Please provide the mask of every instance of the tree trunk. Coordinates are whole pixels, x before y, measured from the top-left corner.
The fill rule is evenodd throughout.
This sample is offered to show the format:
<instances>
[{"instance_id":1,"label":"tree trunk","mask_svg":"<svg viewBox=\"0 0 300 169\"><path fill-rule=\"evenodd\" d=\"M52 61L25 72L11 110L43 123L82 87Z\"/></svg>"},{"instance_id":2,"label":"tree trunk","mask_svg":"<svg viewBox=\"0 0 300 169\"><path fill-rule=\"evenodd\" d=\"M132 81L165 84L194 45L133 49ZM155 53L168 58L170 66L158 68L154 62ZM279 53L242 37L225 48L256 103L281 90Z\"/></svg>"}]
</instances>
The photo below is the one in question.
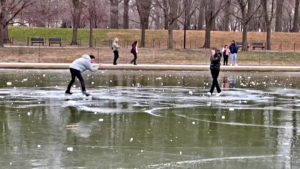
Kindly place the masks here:
<instances>
[{"instance_id":1,"label":"tree trunk","mask_svg":"<svg viewBox=\"0 0 300 169\"><path fill-rule=\"evenodd\" d=\"M210 48L211 39L211 35L212 25L210 21L206 26L205 33L205 41L203 47L206 48Z\"/></svg>"},{"instance_id":2,"label":"tree trunk","mask_svg":"<svg viewBox=\"0 0 300 169\"><path fill-rule=\"evenodd\" d=\"M4 29L6 14L6 0L0 0L0 47L3 47L4 45L4 38L5 38L4 36L5 32L4 34Z\"/></svg>"},{"instance_id":3,"label":"tree trunk","mask_svg":"<svg viewBox=\"0 0 300 169\"><path fill-rule=\"evenodd\" d=\"M295 0L295 12L294 16L293 27L292 32L299 32L299 4L300 0Z\"/></svg>"},{"instance_id":4,"label":"tree trunk","mask_svg":"<svg viewBox=\"0 0 300 169\"><path fill-rule=\"evenodd\" d=\"M167 30L168 30L169 26L168 11L167 12L168 6L168 4L166 0L163 0L163 7L164 21L164 29Z\"/></svg>"},{"instance_id":5,"label":"tree trunk","mask_svg":"<svg viewBox=\"0 0 300 169\"><path fill-rule=\"evenodd\" d=\"M248 29L248 25L247 24L243 24L242 40L243 41L242 44L243 42L242 51L248 51L248 47L246 46L248 46L247 37Z\"/></svg>"},{"instance_id":6,"label":"tree trunk","mask_svg":"<svg viewBox=\"0 0 300 169\"><path fill-rule=\"evenodd\" d=\"M93 30L92 25L90 22L90 26L89 37L89 47L92 48L93 46Z\"/></svg>"},{"instance_id":7,"label":"tree trunk","mask_svg":"<svg viewBox=\"0 0 300 169\"><path fill-rule=\"evenodd\" d=\"M257 19L252 17L249 22L248 25L248 31L256 31L256 25ZM254 0L248 0L248 16L251 15L255 14L254 13L255 7L255 2L252 1ZM263 0L266 1L268 0Z\"/></svg>"},{"instance_id":8,"label":"tree trunk","mask_svg":"<svg viewBox=\"0 0 300 169\"><path fill-rule=\"evenodd\" d=\"M191 15L190 17L191 13L190 15L192 2L191 0L186 0L182 3L184 3L185 9L184 8L185 13L185 17L186 21L185 19L186 29L188 30L190 29L191 21Z\"/></svg>"},{"instance_id":9,"label":"tree trunk","mask_svg":"<svg viewBox=\"0 0 300 169\"><path fill-rule=\"evenodd\" d=\"M4 46L3 39L3 34L2 36L3 32L3 27L4 26L0 25L0 47L3 47Z\"/></svg>"},{"instance_id":10,"label":"tree trunk","mask_svg":"<svg viewBox=\"0 0 300 169\"><path fill-rule=\"evenodd\" d=\"M271 23L267 23L266 28L267 32L266 39L266 48L267 50L271 50Z\"/></svg>"},{"instance_id":11,"label":"tree trunk","mask_svg":"<svg viewBox=\"0 0 300 169\"><path fill-rule=\"evenodd\" d=\"M78 0L72 0L73 4L74 11L73 12L73 25L72 38L71 45L78 45L77 37L78 33L78 28L80 24L81 11L80 8L80 1Z\"/></svg>"},{"instance_id":12,"label":"tree trunk","mask_svg":"<svg viewBox=\"0 0 300 169\"><path fill-rule=\"evenodd\" d=\"M140 18L140 25L142 30L141 37L141 47L145 47L145 35L146 31L144 30L148 29L149 21L150 12L151 8L152 0L139 0L141 1L136 1L138 11Z\"/></svg>"},{"instance_id":13,"label":"tree trunk","mask_svg":"<svg viewBox=\"0 0 300 169\"><path fill-rule=\"evenodd\" d=\"M110 0L110 28L114 29L118 29L118 19L119 21L118 10L119 0Z\"/></svg>"},{"instance_id":14,"label":"tree trunk","mask_svg":"<svg viewBox=\"0 0 300 169\"><path fill-rule=\"evenodd\" d=\"M3 27L3 33L2 31L3 37L3 43L5 44L9 43L9 37L8 26L6 23Z\"/></svg>"},{"instance_id":15,"label":"tree trunk","mask_svg":"<svg viewBox=\"0 0 300 169\"><path fill-rule=\"evenodd\" d=\"M210 0L205 6L205 20L206 24L205 33L205 41L203 47L206 48L210 48L211 32L212 29L213 31L215 19L216 15L214 11L215 2L214 0Z\"/></svg>"},{"instance_id":16,"label":"tree trunk","mask_svg":"<svg viewBox=\"0 0 300 169\"><path fill-rule=\"evenodd\" d=\"M204 9L202 8L199 9L198 22L198 30L203 30L204 20Z\"/></svg>"},{"instance_id":17,"label":"tree trunk","mask_svg":"<svg viewBox=\"0 0 300 169\"><path fill-rule=\"evenodd\" d=\"M284 0L277 0L276 15L275 31L276 32L281 32L283 31L282 26L283 8Z\"/></svg>"},{"instance_id":18,"label":"tree trunk","mask_svg":"<svg viewBox=\"0 0 300 169\"><path fill-rule=\"evenodd\" d=\"M124 7L123 22L123 27L124 29L128 29L129 27L129 13L128 15L129 11L129 1L131 0L124 0Z\"/></svg>"},{"instance_id":19,"label":"tree trunk","mask_svg":"<svg viewBox=\"0 0 300 169\"><path fill-rule=\"evenodd\" d=\"M230 23L230 17L231 7L230 9L231 5L231 2L230 1L232 0L228 0L226 3L225 9L223 10L225 10L224 19L224 26L223 30L226 31L230 31L229 27Z\"/></svg>"},{"instance_id":20,"label":"tree trunk","mask_svg":"<svg viewBox=\"0 0 300 169\"><path fill-rule=\"evenodd\" d=\"M172 26L169 26L168 33L168 49L173 49L173 42L174 44L173 39L173 30Z\"/></svg>"}]
</instances>

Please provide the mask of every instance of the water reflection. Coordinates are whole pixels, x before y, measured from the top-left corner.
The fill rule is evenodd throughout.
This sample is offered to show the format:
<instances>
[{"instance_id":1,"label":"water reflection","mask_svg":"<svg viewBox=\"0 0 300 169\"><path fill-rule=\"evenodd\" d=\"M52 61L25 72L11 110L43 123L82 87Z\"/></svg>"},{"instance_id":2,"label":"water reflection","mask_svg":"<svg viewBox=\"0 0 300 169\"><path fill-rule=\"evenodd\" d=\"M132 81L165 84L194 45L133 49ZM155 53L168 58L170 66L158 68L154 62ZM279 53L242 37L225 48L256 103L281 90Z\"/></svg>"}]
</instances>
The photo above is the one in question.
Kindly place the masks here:
<instances>
[{"instance_id":1,"label":"water reflection","mask_svg":"<svg viewBox=\"0 0 300 169\"><path fill-rule=\"evenodd\" d=\"M224 95L209 97L205 95L210 85L210 75L205 72L102 72L96 74L85 74L89 90L93 95L92 99L81 96L79 87L71 98L63 95L67 81L65 77L69 72L53 71L30 72L4 71L0 75L6 80L0 83L0 141L0 164L5 168L180 168L296 168L300 165L299 161L300 157L299 132L300 105L299 74L290 74L287 79L286 75L250 73L233 74L225 72L221 74ZM8 87L7 82L13 82Z\"/></svg>"}]
</instances>

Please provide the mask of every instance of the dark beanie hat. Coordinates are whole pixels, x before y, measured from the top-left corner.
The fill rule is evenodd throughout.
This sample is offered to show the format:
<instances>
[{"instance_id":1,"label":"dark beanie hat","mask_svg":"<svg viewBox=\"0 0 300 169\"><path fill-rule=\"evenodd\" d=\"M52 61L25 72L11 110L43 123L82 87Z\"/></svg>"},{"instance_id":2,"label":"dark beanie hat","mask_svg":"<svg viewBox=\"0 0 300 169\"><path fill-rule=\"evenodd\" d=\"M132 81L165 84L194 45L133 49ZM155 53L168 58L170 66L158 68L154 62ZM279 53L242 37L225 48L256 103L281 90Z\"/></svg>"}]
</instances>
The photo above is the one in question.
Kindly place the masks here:
<instances>
[{"instance_id":1,"label":"dark beanie hat","mask_svg":"<svg viewBox=\"0 0 300 169\"><path fill-rule=\"evenodd\" d=\"M95 56L93 55L89 55L91 59L95 59Z\"/></svg>"}]
</instances>

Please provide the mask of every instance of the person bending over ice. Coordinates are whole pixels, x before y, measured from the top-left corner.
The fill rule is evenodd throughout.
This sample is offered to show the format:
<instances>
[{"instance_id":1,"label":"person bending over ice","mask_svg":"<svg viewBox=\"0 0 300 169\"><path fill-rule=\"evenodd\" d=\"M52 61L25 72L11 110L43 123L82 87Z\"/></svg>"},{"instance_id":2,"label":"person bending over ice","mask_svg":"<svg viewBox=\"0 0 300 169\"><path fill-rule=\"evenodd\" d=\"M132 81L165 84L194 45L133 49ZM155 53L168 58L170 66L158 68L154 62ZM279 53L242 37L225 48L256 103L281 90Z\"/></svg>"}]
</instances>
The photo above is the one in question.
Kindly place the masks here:
<instances>
[{"instance_id":1,"label":"person bending over ice","mask_svg":"<svg viewBox=\"0 0 300 169\"><path fill-rule=\"evenodd\" d=\"M79 58L73 61L69 67L70 67L71 78L72 78L68 85L67 89L65 92L65 94L72 94L71 89L72 86L75 81L75 77L77 77L79 79L81 86L82 93L86 96L89 96L90 94L86 92L85 83L81 73L87 70L94 71L98 70L98 65L94 65L93 63L95 62L95 56L91 55L84 54Z\"/></svg>"}]
</instances>

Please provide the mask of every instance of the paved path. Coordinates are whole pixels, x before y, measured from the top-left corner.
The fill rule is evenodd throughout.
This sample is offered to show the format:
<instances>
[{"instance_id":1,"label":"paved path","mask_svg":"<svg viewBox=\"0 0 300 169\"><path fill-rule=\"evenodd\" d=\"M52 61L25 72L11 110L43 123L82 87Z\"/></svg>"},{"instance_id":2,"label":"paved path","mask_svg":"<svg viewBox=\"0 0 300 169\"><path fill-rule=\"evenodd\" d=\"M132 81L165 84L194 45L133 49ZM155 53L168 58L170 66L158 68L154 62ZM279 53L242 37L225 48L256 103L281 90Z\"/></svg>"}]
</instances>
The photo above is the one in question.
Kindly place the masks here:
<instances>
[{"instance_id":1,"label":"paved path","mask_svg":"<svg viewBox=\"0 0 300 169\"><path fill-rule=\"evenodd\" d=\"M210 66L206 65L172 65L150 64L141 64L137 65L125 64L111 65L113 64L100 64L100 69L105 70L150 70L165 71L169 70L180 71L208 71ZM223 66L222 65L221 70L226 71L267 71L284 72L282 71L289 72L300 72L300 66ZM68 69L69 65L69 63L0 63L0 68L3 69Z\"/></svg>"}]
</instances>

